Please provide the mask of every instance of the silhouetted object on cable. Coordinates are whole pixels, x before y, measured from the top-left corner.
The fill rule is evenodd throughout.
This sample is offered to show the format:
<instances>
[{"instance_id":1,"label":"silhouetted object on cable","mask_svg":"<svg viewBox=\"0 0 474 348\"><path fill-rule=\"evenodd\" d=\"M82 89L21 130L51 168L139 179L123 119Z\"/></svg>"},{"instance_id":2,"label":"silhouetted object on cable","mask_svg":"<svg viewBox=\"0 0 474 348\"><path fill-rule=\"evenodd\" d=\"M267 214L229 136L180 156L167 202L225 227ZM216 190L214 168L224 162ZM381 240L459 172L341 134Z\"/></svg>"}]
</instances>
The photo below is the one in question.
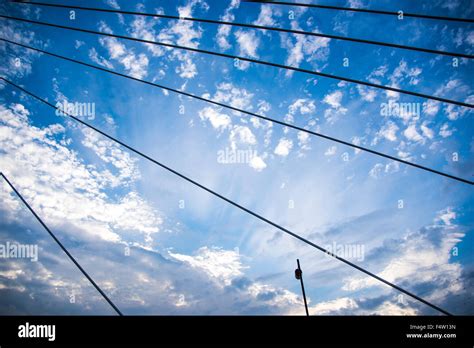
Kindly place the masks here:
<instances>
[{"instance_id":1,"label":"silhouetted object on cable","mask_svg":"<svg viewBox=\"0 0 474 348\"><path fill-rule=\"evenodd\" d=\"M303 273L301 269L299 259L297 259L297 269L295 269L295 278L299 280L300 280L302 291L304 302L306 314L308 317L309 315L307 303L304 286L303 279Z\"/></svg>"}]
</instances>

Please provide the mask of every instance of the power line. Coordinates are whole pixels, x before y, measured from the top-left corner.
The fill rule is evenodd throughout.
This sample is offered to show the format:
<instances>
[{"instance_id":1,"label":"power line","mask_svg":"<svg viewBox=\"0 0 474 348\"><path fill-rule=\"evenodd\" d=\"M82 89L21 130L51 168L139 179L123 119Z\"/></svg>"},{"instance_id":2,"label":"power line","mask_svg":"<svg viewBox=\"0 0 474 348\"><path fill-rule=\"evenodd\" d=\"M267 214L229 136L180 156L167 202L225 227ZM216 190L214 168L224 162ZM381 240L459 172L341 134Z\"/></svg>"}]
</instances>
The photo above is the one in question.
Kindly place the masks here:
<instances>
[{"instance_id":1,"label":"power line","mask_svg":"<svg viewBox=\"0 0 474 348\"><path fill-rule=\"evenodd\" d=\"M2 15L0 15L1 18L20 21L52 27L75 31L111 37L129 40L144 43L184 50L232 59L240 61L244 61L298 72L333 79L385 90L433 100L466 107L474 108L474 104L467 103L415 92L369 82L320 72L276 63L259 60L245 57L210 51L167 43L148 40L114 34L95 31L86 29L70 27L56 24L49 23Z\"/></svg>"},{"instance_id":2,"label":"power line","mask_svg":"<svg viewBox=\"0 0 474 348\"><path fill-rule=\"evenodd\" d=\"M185 175L173 169L158 161L129 145L106 133L75 116L61 110L66 115L77 122L91 129L112 141L126 148L130 151L170 172L192 184L217 197L247 213L272 226L305 243L352 267L389 286L417 300L446 315L452 315L447 311L400 287L349 261L333 253L318 245L270 220L228 198L197 182ZM4 81L36 99L56 110L60 110L55 105L1 76L0 79Z\"/></svg>"},{"instance_id":3,"label":"power line","mask_svg":"<svg viewBox=\"0 0 474 348\"><path fill-rule=\"evenodd\" d=\"M123 315L117 307L108 297L89 275L69 252L54 234L36 213L33 209L20 193L8 179L4 174L0 172L0 174L7 183L38 221L50 235L59 246L89 281L103 297L117 313L117 314L121 316ZM0 77L3 80L11 84L13 84L2 77Z\"/></svg>"},{"instance_id":4,"label":"power line","mask_svg":"<svg viewBox=\"0 0 474 348\"><path fill-rule=\"evenodd\" d=\"M378 14L395 16L399 16L401 14L399 12L380 10L376 10L357 8L339 7L341 6L323 5L315 4L299 3L279 1L267 0L243 0L243 2L263 3L268 4L291 6L314 8L333 10L347 11L363 13ZM464 18L459 18L442 16L426 15L422 14L406 13L403 11L403 17L408 17L426 19L436 20L453 21L459 22L474 23L474 19Z\"/></svg>"},{"instance_id":5,"label":"power line","mask_svg":"<svg viewBox=\"0 0 474 348\"><path fill-rule=\"evenodd\" d=\"M374 150L339 139L320 133L316 132L294 125L242 109L226 104L202 97L176 89L137 78L101 67L74 59L36 48L2 38L0 40L6 42L39 52L58 58L85 66L129 79L166 90L192 98L211 104L229 109L230 110L236 111L268 121L322 138L328 140L335 142L382 157L420 169L467 184L474 185L474 182L466 179L449 174L411 162Z\"/></svg>"},{"instance_id":6,"label":"power line","mask_svg":"<svg viewBox=\"0 0 474 348\"><path fill-rule=\"evenodd\" d=\"M14 3L59 8L63 8L110 13L130 15L143 16L147 17L189 21L213 24L224 25L262 30L266 30L294 34L328 38L338 40L342 40L359 43L382 46L415 51L434 54L471 59L473 59L474 55L455 52L450 52L397 44L349 37L327 34L310 32L299 30L281 28L234 22L188 17L183 17L170 15L146 13L140 12L98 8L71 5L55 4L27 1L29 2L19 1L13 1Z\"/></svg>"}]
</instances>

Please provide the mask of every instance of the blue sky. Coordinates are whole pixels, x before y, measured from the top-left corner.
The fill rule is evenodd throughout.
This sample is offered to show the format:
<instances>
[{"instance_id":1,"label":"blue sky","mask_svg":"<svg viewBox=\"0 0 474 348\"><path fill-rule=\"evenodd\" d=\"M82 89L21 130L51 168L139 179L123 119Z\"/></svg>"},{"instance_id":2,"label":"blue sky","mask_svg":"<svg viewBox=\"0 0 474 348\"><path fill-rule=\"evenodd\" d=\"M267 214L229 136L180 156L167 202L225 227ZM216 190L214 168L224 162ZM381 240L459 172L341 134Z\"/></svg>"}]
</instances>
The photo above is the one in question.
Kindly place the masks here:
<instances>
[{"instance_id":1,"label":"blue sky","mask_svg":"<svg viewBox=\"0 0 474 348\"><path fill-rule=\"evenodd\" d=\"M124 314L304 314L299 284L293 276L297 258L301 259L311 314L436 314L432 309L390 288L284 234L79 125L7 85L0 85L0 168ZM474 314L471 288L473 276L473 196L471 186L271 123L126 79L0 42L1 75L55 104L63 101L94 104L94 115L83 119L210 188L322 246L356 246L364 253L344 257L456 314ZM1 19L2 37L271 117L471 180L474 166L473 116L471 109L324 78L245 62L237 66L229 59ZM472 63L467 59L454 60L450 57L300 35L135 16L77 11L72 21L68 10L1 3L1 12L20 17L187 46L280 63L467 102L473 104ZM111 0L99 2L74 1L79 5L215 19L333 34L471 54L474 50L474 30L471 24L310 9L210 0L128 2ZM3 182L0 192L0 241L39 245L39 260L5 258L0 260L0 314L113 314L108 306ZM381 1L371 7L367 1L351 0L333 4L458 17L472 17L473 5L466 1L394 2ZM415 103L421 112L382 115L384 103ZM220 156L225 153L252 154L238 163L221 163Z\"/></svg>"}]
</instances>

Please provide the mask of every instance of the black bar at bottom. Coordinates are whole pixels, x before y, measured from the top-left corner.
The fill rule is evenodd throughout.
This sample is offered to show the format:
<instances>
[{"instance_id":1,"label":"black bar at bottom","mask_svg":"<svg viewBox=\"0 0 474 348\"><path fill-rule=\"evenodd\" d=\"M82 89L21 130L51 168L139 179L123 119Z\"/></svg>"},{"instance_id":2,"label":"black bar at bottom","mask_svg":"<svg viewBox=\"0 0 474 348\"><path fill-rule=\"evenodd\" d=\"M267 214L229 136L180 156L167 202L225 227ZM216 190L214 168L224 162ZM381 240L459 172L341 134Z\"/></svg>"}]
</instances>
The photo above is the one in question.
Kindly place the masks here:
<instances>
[{"instance_id":1,"label":"black bar at bottom","mask_svg":"<svg viewBox=\"0 0 474 348\"><path fill-rule=\"evenodd\" d=\"M368 316L364 317L342 316L320 316L302 317L270 316L266 317L258 316L131 316L119 317L97 316L2 316L0 320L0 344L1 348L18 345L28 345L37 343L42 345L57 344L131 344L136 345L145 344L172 343L205 344L245 343L264 344L273 342L290 345L306 343L331 344L399 344L419 346L449 345L451 347L461 345L472 345L474 338L472 327L472 317L464 316L451 317L419 316L404 317L386 316ZM26 327L26 322L31 330L31 325L55 325L55 334L54 341L49 341L48 337L36 338L18 337L21 326Z\"/></svg>"}]
</instances>

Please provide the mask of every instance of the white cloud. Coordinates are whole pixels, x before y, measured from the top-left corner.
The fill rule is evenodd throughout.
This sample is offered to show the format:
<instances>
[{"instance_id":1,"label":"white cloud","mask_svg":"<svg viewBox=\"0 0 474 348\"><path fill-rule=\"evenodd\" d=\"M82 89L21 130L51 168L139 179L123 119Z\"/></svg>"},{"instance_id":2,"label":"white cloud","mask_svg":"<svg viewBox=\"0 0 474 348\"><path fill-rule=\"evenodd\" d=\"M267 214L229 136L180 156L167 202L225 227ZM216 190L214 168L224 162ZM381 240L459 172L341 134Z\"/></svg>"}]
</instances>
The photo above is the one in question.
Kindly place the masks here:
<instances>
[{"instance_id":1,"label":"white cloud","mask_svg":"<svg viewBox=\"0 0 474 348\"><path fill-rule=\"evenodd\" d=\"M90 129L84 128L83 130L84 138L81 143L86 147L94 151L101 160L114 166L118 170L119 174L110 178L115 180L110 183L113 187L127 183L128 184L139 179L140 178L140 174L136 166L137 158L131 157L129 153L124 151L119 145L107 139Z\"/></svg>"},{"instance_id":2,"label":"white cloud","mask_svg":"<svg viewBox=\"0 0 474 348\"><path fill-rule=\"evenodd\" d=\"M311 312L319 315L323 315L334 314L342 310L350 310L352 311L358 308L358 305L356 301L347 297L343 297L333 300L319 303L311 307Z\"/></svg>"},{"instance_id":3,"label":"white cloud","mask_svg":"<svg viewBox=\"0 0 474 348\"><path fill-rule=\"evenodd\" d=\"M134 20L131 23L129 30L131 36L137 38L150 41L156 41L157 37L157 34L153 27L157 23L155 19L148 19L143 16L135 16ZM151 52L153 56L158 57L164 55L165 51L162 46L152 44L144 43L145 47Z\"/></svg>"},{"instance_id":4,"label":"white cloud","mask_svg":"<svg viewBox=\"0 0 474 348\"><path fill-rule=\"evenodd\" d=\"M233 286L234 282L243 278L245 285L240 288L245 302L257 300L260 304L265 303L266 306L277 309L282 313L290 314L295 312L295 307L302 305L299 296L285 289L278 288L258 281L252 281L244 276L243 271L247 268L242 264L238 250L227 250L216 247L209 247L205 246L197 250L193 256L169 252L171 257L188 264L196 270L205 274L219 287L222 288Z\"/></svg>"},{"instance_id":5,"label":"white cloud","mask_svg":"<svg viewBox=\"0 0 474 348\"><path fill-rule=\"evenodd\" d=\"M394 315L415 315L419 312L415 309L399 303L394 303L390 300L386 300L372 308L364 308L363 304L364 300L357 300L347 297L342 297L337 299L319 303L311 307L310 308L310 312L325 315L389 315L387 316ZM363 305L359 305L360 302Z\"/></svg>"},{"instance_id":6,"label":"white cloud","mask_svg":"<svg viewBox=\"0 0 474 348\"><path fill-rule=\"evenodd\" d=\"M423 103L423 112L430 116L433 116L437 114L439 110L439 102L431 100L430 100L425 103Z\"/></svg>"},{"instance_id":7,"label":"white cloud","mask_svg":"<svg viewBox=\"0 0 474 348\"><path fill-rule=\"evenodd\" d=\"M211 248L203 247L198 249L194 256L179 254L170 252L171 256L178 260L183 261L189 264L193 267L201 270L208 274L208 275L224 285L230 285L232 280L237 277L242 276L245 268L241 263L238 251L234 250L225 250L221 248L213 247Z\"/></svg>"},{"instance_id":8,"label":"white cloud","mask_svg":"<svg viewBox=\"0 0 474 348\"><path fill-rule=\"evenodd\" d=\"M454 211L452 207L447 207L447 208L438 212L438 216L436 217L436 221L441 221L447 226L452 226L453 224L453 222L452 221L456 219L457 215L455 211Z\"/></svg>"},{"instance_id":9,"label":"white cloud","mask_svg":"<svg viewBox=\"0 0 474 348\"><path fill-rule=\"evenodd\" d=\"M329 45L330 39L321 37L310 36L295 34L290 36L286 35L282 35L282 46L288 50L288 56L286 60L286 64L298 68L303 60L310 62L316 60L323 61L327 60L329 53ZM296 21L292 21L291 24L292 29L297 30L301 30ZM293 71L288 70L285 76L292 76ZM317 28L313 32L318 33Z\"/></svg>"},{"instance_id":10,"label":"white cloud","mask_svg":"<svg viewBox=\"0 0 474 348\"><path fill-rule=\"evenodd\" d=\"M178 7L178 12L180 17L192 17L192 13L195 8L199 5L200 5L201 9L208 11L209 9L209 5L203 0L190 0L186 5Z\"/></svg>"},{"instance_id":11,"label":"white cloud","mask_svg":"<svg viewBox=\"0 0 474 348\"><path fill-rule=\"evenodd\" d=\"M432 139L434 137L434 133L432 129L431 129L427 126L427 122L425 120L420 127L424 136L427 138Z\"/></svg>"},{"instance_id":12,"label":"white cloud","mask_svg":"<svg viewBox=\"0 0 474 348\"><path fill-rule=\"evenodd\" d=\"M404 136L409 140L416 142L422 142L424 139L419 133L416 128L416 125L414 124L410 124L404 131Z\"/></svg>"},{"instance_id":13,"label":"white cloud","mask_svg":"<svg viewBox=\"0 0 474 348\"><path fill-rule=\"evenodd\" d=\"M248 293L251 298L258 299L263 299L268 306L281 309L282 313L290 315L293 314L300 314L301 310L300 309L302 305L300 298L298 295L285 289L277 288L273 286L261 283L262 282L255 282L247 288Z\"/></svg>"},{"instance_id":14,"label":"white cloud","mask_svg":"<svg viewBox=\"0 0 474 348\"><path fill-rule=\"evenodd\" d=\"M236 125L230 130L229 140L231 143L231 147L236 150L236 144L239 143L251 145L256 145L257 141L254 134L252 132L247 126Z\"/></svg>"},{"instance_id":15,"label":"white cloud","mask_svg":"<svg viewBox=\"0 0 474 348\"><path fill-rule=\"evenodd\" d=\"M131 76L141 79L147 75L147 69L149 61L145 54L140 53L137 57L134 53L130 53L120 59L120 62L124 65L125 69L129 72Z\"/></svg>"},{"instance_id":16,"label":"white cloud","mask_svg":"<svg viewBox=\"0 0 474 348\"><path fill-rule=\"evenodd\" d=\"M275 154L284 157L286 157L289 153L293 146L293 144L292 140L284 138L281 138L277 146L274 151Z\"/></svg>"},{"instance_id":17,"label":"white cloud","mask_svg":"<svg viewBox=\"0 0 474 348\"><path fill-rule=\"evenodd\" d=\"M381 177L383 173L388 174L394 173L399 171L399 162L392 161L385 165L384 165L380 163L375 164L369 172L369 174L372 178L377 179Z\"/></svg>"},{"instance_id":18,"label":"white cloud","mask_svg":"<svg viewBox=\"0 0 474 348\"><path fill-rule=\"evenodd\" d=\"M377 95L375 88L371 88L366 86L361 85L357 85L357 89L359 93L363 100L370 102L373 102L375 99Z\"/></svg>"},{"instance_id":19,"label":"white cloud","mask_svg":"<svg viewBox=\"0 0 474 348\"><path fill-rule=\"evenodd\" d=\"M381 84L381 82L380 78L384 77L388 70L388 66L386 65L382 65L373 70L368 76L367 79L369 82L377 84Z\"/></svg>"},{"instance_id":20,"label":"white cloud","mask_svg":"<svg viewBox=\"0 0 474 348\"><path fill-rule=\"evenodd\" d=\"M454 131L455 130L450 128L448 123L444 123L441 127L439 133L443 138L446 138L452 135Z\"/></svg>"},{"instance_id":21,"label":"white cloud","mask_svg":"<svg viewBox=\"0 0 474 348\"><path fill-rule=\"evenodd\" d=\"M279 15L279 13L276 13L276 7L271 5L267 5L263 4L261 7L259 15L257 20L253 22L253 24L261 26L274 26L276 25L276 21L274 20L273 15Z\"/></svg>"},{"instance_id":22,"label":"white cloud","mask_svg":"<svg viewBox=\"0 0 474 348\"><path fill-rule=\"evenodd\" d=\"M132 76L136 78L142 78L146 76L148 72L147 71L149 60L145 54L141 53L137 56L131 49L127 49L125 45L124 45L115 38L111 37L100 37L99 41L103 47L105 47L108 51L110 58L119 62L123 65L126 70ZM112 33L112 30L107 26L105 22L101 21L99 27L102 32L108 33Z\"/></svg>"},{"instance_id":23,"label":"white cloud","mask_svg":"<svg viewBox=\"0 0 474 348\"><path fill-rule=\"evenodd\" d=\"M305 115L313 113L316 110L315 101L311 99L302 98L294 101L288 108L288 112L285 116L284 121L290 123L294 122L294 116L297 114Z\"/></svg>"},{"instance_id":24,"label":"white cloud","mask_svg":"<svg viewBox=\"0 0 474 348\"><path fill-rule=\"evenodd\" d=\"M232 106L236 108L247 110L252 110L252 100L253 94L249 92L243 88L239 88L235 86L231 83L220 83L217 87L217 91L212 99L217 102L230 104ZM239 115L240 113L234 110L233 114Z\"/></svg>"},{"instance_id":25,"label":"white cloud","mask_svg":"<svg viewBox=\"0 0 474 348\"><path fill-rule=\"evenodd\" d=\"M334 91L333 93L329 94L324 97L323 102L331 106L332 108L337 109L341 108L342 92L338 90L339 91Z\"/></svg>"},{"instance_id":26,"label":"white cloud","mask_svg":"<svg viewBox=\"0 0 474 348\"><path fill-rule=\"evenodd\" d=\"M190 79L194 77L198 74L197 68L190 56L190 55L186 54L181 57L181 62L180 66L177 66L175 71L179 76L183 78Z\"/></svg>"},{"instance_id":27,"label":"white cloud","mask_svg":"<svg viewBox=\"0 0 474 348\"><path fill-rule=\"evenodd\" d=\"M396 88L400 88L401 83L407 82L410 85L417 85L420 80L419 76L421 75L422 69L418 67L410 68L405 60L401 60L398 66L394 70L392 74L388 77L390 81L390 87ZM400 92L396 92L388 90L385 92L388 97L397 100L399 97Z\"/></svg>"},{"instance_id":28,"label":"white cloud","mask_svg":"<svg viewBox=\"0 0 474 348\"><path fill-rule=\"evenodd\" d=\"M302 98L304 99L297 99L294 103L290 105L288 109L290 114L294 115L298 112L302 115L304 115L314 113L315 109L316 109L315 105L315 101L310 99L306 99Z\"/></svg>"},{"instance_id":29,"label":"white cloud","mask_svg":"<svg viewBox=\"0 0 474 348\"><path fill-rule=\"evenodd\" d=\"M339 116L344 114L347 112L347 108L345 108L341 105L341 101L343 96L342 91L338 90L329 94L324 97L323 102L331 106L325 110L324 115L328 122L331 123L335 122Z\"/></svg>"},{"instance_id":30,"label":"white cloud","mask_svg":"<svg viewBox=\"0 0 474 348\"><path fill-rule=\"evenodd\" d=\"M336 146L332 146L328 148L324 154L326 156L332 156L336 154L337 148Z\"/></svg>"},{"instance_id":31,"label":"white cloud","mask_svg":"<svg viewBox=\"0 0 474 348\"><path fill-rule=\"evenodd\" d=\"M127 230L142 233L145 243L151 242L151 234L159 231L161 219L148 204L134 190L125 195L114 195L114 198L109 197L106 190L120 186L125 187L139 176L133 159L113 146L103 149L106 144L98 139L92 146L101 159L97 164L84 162L76 153L66 147L69 142L66 136L64 127L58 124L40 128L30 125L28 118L29 112L21 105L17 104L10 109L0 106L0 145L3 150L0 154L2 169L41 217L45 219L52 228L59 228L66 233L77 234L84 238L118 242L122 240L121 234ZM119 170L119 175L114 175L108 167L109 163ZM14 211L19 206L13 205L6 207Z\"/></svg>"},{"instance_id":32,"label":"white cloud","mask_svg":"<svg viewBox=\"0 0 474 348\"><path fill-rule=\"evenodd\" d=\"M231 124L231 120L229 116L225 114L220 113L217 111L212 107L207 107L199 111L199 117L203 120L207 120L212 124L213 128L221 130L226 128Z\"/></svg>"},{"instance_id":33,"label":"white cloud","mask_svg":"<svg viewBox=\"0 0 474 348\"><path fill-rule=\"evenodd\" d=\"M256 34L255 30L249 31L251 30L247 31L240 29L235 32L236 39L239 46L239 55L247 57L255 58L259 58L257 51L257 49L260 43L260 40ZM243 65L244 62L240 63Z\"/></svg>"},{"instance_id":34,"label":"white cloud","mask_svg":"<svg viewBox=\"0 0 474 348\"><path fill-rule=\"evenodd\" d=\"M396 133L399 128L398 127L394 122L390 121L388 121L382 128L378 133L378 135L383 137L388 140L394 142L397 138Z\"/></svg>"},{"instance_id":35,"label":"white cloud","mask_svg":"<svg viewBox=\"0 0 474 348\"><path fill-rule=\"evenodd\" d=\"M195 23L191 21L181 20L173 21L165 28L160 31L158 40L170 43L174 43L178 45L196 48L199 46L199 39L201 38L203 30L200 26L195 27ZM193 17L193 12L198 4L207 11L208 5L204 1L198 0L191 0L184 6L179 6L177 10L180 17Z\"/></svg>"},{"instance_id":36,"label":"white cloud","mask_svg":"<svg viewBox=\"0 0 474 348\"><path fill-rule=\"evenodd\" d=\"M35 58L39 57L41 53L30 50L26 50L22 47L2 42L0 45L0 56L2 59L0 66L0 74L6 77L9 76L21 78L28 75L32 72L32 64ZM36 39L34 31L24 30L25 26L23 23L12 21L0 21L0 32L2 33L2 37L22 44L39 47L45 47L46 43L40 40Z\"/></svg>"},{"instance_id":37,"label":"white cloud","mask_svg":"<svg viewBox=\"0 0 474 348\"><path fill-rule=\"evenodd\" d=\"M228 37L231 31L231 26L227 25L220 25L218 28L218 32L216 38L219 47L224 50L227 50L232 47L228 41ZM240 3L240 0L232 0L230 4L226 9L224 15L220 17L221 21L231 22L234 21L235 17L232 13L233 10L239 7Z\"/></svg>"},{"instance_id":38,"label":"white cloud","mask_svg":"<svg viewBox=\"0 0 474 348\"><path fill-rule=\"evenodd\" d=\"M460 87L462 85L462 81L458 79L454 79L450 80L445 84L441 86L438 90L436 94L439 93L444 93Z\"/></svg>"},{"instance_id":39,"label":"white cloud","mask_svg":"<svg viewBox=\"0 0 474 348\"><path fill-rule=\"evenodd\" d=\"M75 49L77 49L84 45L85 43L84 41L76 40L75 41Z\"/></svg>"},{"instance_id":40,"label":"white cloud","mask_svg":"<svg viewBox=\"0 0 474 348\"><path fill-rule=\"evenodd\" d=\"M369 175L373 178L375 179L379 178L380 175L384 167L383 164L379 163L378 163L369 171Z\"/></svg>"},{"instance_id":41,"label":"white cloud","mask_svg":"<svg viewBox=\"0 0 474 348\"><path fill-rule=\"evenodd\" d=\"M451 224L456 215L448 208L438 213L434 220L435 224L424 227L415 232L410 232L402 239L398 240L397 251L391 259L385 259L382 271L378 272L377 275L391 282L396 283L406 279L410 279L411 285L431 283L436 284L444 284L442 288L433 285L432 289L425 296L426 300L437 301L444 299L449 295L462 291L462 283L458 282L461 277L461 264L451 261L451 250L465 234L458 231L458 226ZM357 276L345 279L343 290L353 291L374 286L385 286L373 278Z\"/></svg>"},{"instance_id":42,"label":"white cloud","mask_svg":"<svg viewBox=\"0 0 474 348\"><path fill-rule=\"evenodd\" d=\"M474 31L470 31L469 34L466 35L465 42L472 46L474 46Z\"/></svg>"},{"instance_id":43,"label":"white cloud","mask_svg":"<svg viewBox=\"0 0 474 348\"><path fill-rule=\"evenodd\" d=\"M253 156L250 161L248 165L257 171L261 171L267 167L267 165L264 161L260 156Z\"/></svg>"},{"instance_id":44,"label":"white cloud","mask_svg":"<svg viewBox=\"0 0 474 348\"><path fill-rule=\"evenodd\" d=\"M308 132L298 131L297 135L298 141L298 145L299 145L301 150L309 150L311 149L309 145L310 139Z\"/></svg>"},{"instance_id":45,"label":"white cloud","mask_svg":"<svg viewBox=\"0 0 474 348\"><path fill-rule=\"evenodd\" d=\"M257 138L248 125L250 124L256 129L260 129L263 131L271 130L272 124L266 121L262 121L255 117L235 117L236 121L246 125L233 124L233 119L227 114L221 112L219 108L211 107L205 107L199 111L200 120L208 120L217 131L221 132L228 129L229 133L228 137L231 148L235 150L239 144L243 144L249 146L257 145ZM243 88L239 88L228 82L224 82L217 85L217 89L213 96L209 93L202 94L202 97L220 103L224 103L236 108L246 110L251 110L254 103L252 101L254 95ZM259 112L264 112L270 110L270 106L265 100L259 100L257 104ZM253 165L261 168L263 160L255 159ZM237 116L241 116L240 112L232 110L232 115Z\"/></svg>"},{"instance_id":46,"label":"white cloud","mask_svg":"<svg viewBox=\"0 0 474 348\"><path fill-rule=\"evenodd\" d=\"M116 0L106 0L106 3L110 6L115 9L120 9L120 6L118 4Z\"/></svg>"},{"instance_id":47,"label":"white cloud","mask_svg":"<svg viewBox=\"0 0 474 348\"><path fill-rule=\"evenodd\" d=\"M359 146L361 146L362 141L361 137L354 136L351 140L352 144ZM355 148L354 151L355 154L357 154L361 152L362 150Z\"/></svg>"},{"instance_id":48,"label":"white cloud","mask_svg":"<svg viewBox=\"0 0 474 348\"><path fill-rule=\"evenodd\" d=\"M385 165L385 173L389 173L388 174L397 172L399 171L400 163L395 161L392 161Z\"/></svg>"},{"instance_id":49,"label":"white cloud","mask_svg":"<svg viewBox=\"0 0 474 348\"><path fill-rule=\"evenodd\" d=\"M327 104L332 108L325 109L324 115L328 122L331 123L335 122L339 116L344 114L347 112L347 108L344 108L341 104L342 97L343 95L341 91L337 90L329 94L324 97L323 102Z\"/></svg>"},{"instance_id":50,"label":"white cloud","mask_svg":"<svg viewBox=\"0 0 474 348\"><path fill-rule=\"evenodd\" d=\"M99 55L94 47L89 50L89 58L94 62L109 69L113 69L113 65L107 60L104 57L100 56Z\"/></svg>"},{"instance_id":51,"label":"white cloud","mask_svg":"<svg viewBox=\"0 0 474 348\"><path fill-rule=\"evenodd\" d=\"M116 59L125 54L126 50L125 46L120 42L116 39L111 37L101 37L99 40L102 45L107 49L112 59ZM102 32L111 34L113 33L111 29L105 22L101 21L99 24L99 28Z\"/></svg>"},{"instance_id":52,"label":"white cloud","mask_svg":"<svg viewBox=\"0 0 474 348\"><path fill-rule=\"evenodd\" d=\"M258 111L257 109L258 114L263 115L265 116L267 112L271 110L271 105L267 102L263 100L260 100L257 106L258 106ZM272 125L271 121L266 124Z\"/></svg>"},{"instance_id":53,"label":"white cloud","mask_svg":"<svg viewBox=\"0 0 474 348\"><path fill-rule=\"evenodd\" d=\"M417 313L419 312L415 309L408 307L405 308L391 302L387 301L386 301L381 304L381 305L376 308L375 307L374 313L375 312L381 315L396 316L406 316L411 315L411 316L419 314Z\"/></svg>"},{"instance_id":54,"label":"white cloud","mask_svg":"<svg viewBox=\"0 0 474 348\"><path fill-rule=\"evenodd\" d=\"M198 48L199 46L203 31L201 27L194 22L183 20L176 21L173 21L166 27L161 30L158 34L158 41L181 46L193 48ZM188 51L185 52L177 49L165 48L167 53L166 58L171 61L177 60L181 63L175 70L181 78L188 79L194 78L198 74L197 67L193 60L195 54ZM178 12L180 17L192 17L193 12L199 4L204 10L208 10L208 5L204 1L198 0L192 0L185 5L178 7ZM147 31L153 33L149 27Z\"/></svg>"},{"instance_id":55,"label":"white cloud","mask_svg":"<svg viewBox=\"0 0 474 348\"><path fill-rule=\"evenodd\" d=\"M448 104L445 108L445 113L446 113L449 120L453 121L463 116L467 113L469 109L464 107L460 107L452 104ZM466 102L470 102L467 99ZM473 100L470 101L471 103Z\"/></svg>"}]
</instances>

